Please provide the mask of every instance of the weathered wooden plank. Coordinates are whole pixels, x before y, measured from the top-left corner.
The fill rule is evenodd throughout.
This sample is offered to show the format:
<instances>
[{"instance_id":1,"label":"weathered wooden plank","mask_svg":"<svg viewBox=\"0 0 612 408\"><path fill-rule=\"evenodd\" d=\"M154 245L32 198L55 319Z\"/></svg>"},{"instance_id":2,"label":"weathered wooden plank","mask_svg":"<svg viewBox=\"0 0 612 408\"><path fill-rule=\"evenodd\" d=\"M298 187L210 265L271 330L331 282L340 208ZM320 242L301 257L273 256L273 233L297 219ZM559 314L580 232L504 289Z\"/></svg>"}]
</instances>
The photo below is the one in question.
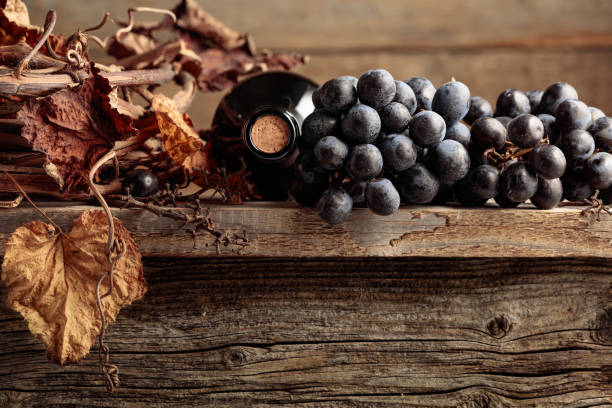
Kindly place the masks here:
<instances>
[{"instance_id":1,"label":"weathered wooden plank","mask_svg":"<svg viewBox=\"0 0 612 408\"><path fill-rule=\"evenodd\" d=\"M543 211L526 204L523 208L508 210L494 206L476 209L457 207L405 207L391 217L378 216L365 209L356 209L346 222L338 226L329 226L319 219L314 209L300 207L296 204L255 202L239 206L211 204L212 217L218 230L240 233L246 231L250 242L239 254L246 257L335 257L380 256L486 257L493 258L513 256L520 257L612 257L612 218L604 214L599 222L593 222L580 214L583 208L566 207ZM198 237L196 249L190 233L182 228L182 222L139 210L115 209L114 214L121 219L132 233L144 256L172 257L176 256L187 257L217 256L213 238L208 233ZM30 207L0 210L0 255L4 253L4 246L11 232L29 220L42 218ZM69 230L73 222L87 206L59 206L52 204L44 209L54 220ZM231 248L221 248L221 256L234 256Z\"/></svg>"},{"instance_id":2,"label":"weathered wooden plank","mask_svg":"<svg viewBox=\"0 0 612 408\"><path fill-rule=\"evenodd\" d=\"M151 288L144 299L124 310L109 330L107 342L113 351L113 361L119 365L123 383L116 394L106 397L101 385L94 352L79 365L64 368L47 364L42 346L29 333L19 316L0 305L0 405L9 407L52 406L154 407L196 405L217 406L408 407L575 407L610 406L612 394L612 271L606 259L412 259L292 260L199 259L145 260L145 275Z\"/></svg>"},{"instance_id":3,"label":"weathered wooden plank","mask_svg":"<svg viewBox=\"0 0 612 408\"><path fill-rule=\"evenodd\" d=\"M449 49L460 47L519 46L534 47L568 45L599 45L610 46L612 42L610 19L612 15L612 4L606 0L543 0L527 2L520 0L500 0L493 3L486 0L451 1L441 0L361 0L357 1L331 0L315 0L304 2L277 0L261 0L253 3L240 0L197 0L201 6L216 17L238 31L252 33L261 47L310 51L323 49L336 50L355 50L388 48L399 49L426 49L439 47ZM57 32L72 33L75 28L74 16L80 16L78 23L82 26L91 26L98 22L105 11L111 11L113 18L126 20L126 9L131 6L172 7L179 1L143 0L68 3L57 0L49 0L41 7L30 7L31 22L42 25L48 7L58 11ZM154 22L159 20L158 16L143 13L137 17L139 21Z\"/></svg>"}]
</instances>

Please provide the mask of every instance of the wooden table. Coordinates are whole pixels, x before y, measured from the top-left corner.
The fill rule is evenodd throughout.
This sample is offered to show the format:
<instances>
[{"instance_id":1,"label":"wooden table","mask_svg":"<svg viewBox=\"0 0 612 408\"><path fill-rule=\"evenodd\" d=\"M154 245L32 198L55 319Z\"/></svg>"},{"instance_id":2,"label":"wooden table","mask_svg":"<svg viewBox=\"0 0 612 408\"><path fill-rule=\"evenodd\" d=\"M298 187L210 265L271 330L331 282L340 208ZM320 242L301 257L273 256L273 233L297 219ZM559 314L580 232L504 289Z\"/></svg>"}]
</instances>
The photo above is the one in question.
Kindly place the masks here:
<instances>
[{"instance_id":1,"label":"wooden table","mask_svg":"<svg viewBox=\"0 0 612 408\"><path fill-rule=\"evenodd\" d=\"M246 230L251 242L238 256L225 248L218 257L210 239L201 237L195 250L190 234L177 230L179 222L134 210L114 210L133 234L142 251L149 291L143 300L123 310L106 335L113 361L120 367L122 385L114 395L105 394L94 351L78 366L60 367L47 363L43 346L29 334L22 317L0 305L0 407L58 406L151 407L185 406L418 407L603 407L612 405L612 216L595 223L580 215L581 208L566 207L545 212L528 208L504 210L498 208L408 207L391 217L380 217L359 209L342 226L325 226L311 209L265 203L237 206L212 206L212 215L219 229ZM41 218L32 208L0 209L0 257L10 232L28 220ZM86 206L47 206L47 213L66 227ZM6 298L6 288L1 287L0 298Z\"/></svg>"}]
</instances>

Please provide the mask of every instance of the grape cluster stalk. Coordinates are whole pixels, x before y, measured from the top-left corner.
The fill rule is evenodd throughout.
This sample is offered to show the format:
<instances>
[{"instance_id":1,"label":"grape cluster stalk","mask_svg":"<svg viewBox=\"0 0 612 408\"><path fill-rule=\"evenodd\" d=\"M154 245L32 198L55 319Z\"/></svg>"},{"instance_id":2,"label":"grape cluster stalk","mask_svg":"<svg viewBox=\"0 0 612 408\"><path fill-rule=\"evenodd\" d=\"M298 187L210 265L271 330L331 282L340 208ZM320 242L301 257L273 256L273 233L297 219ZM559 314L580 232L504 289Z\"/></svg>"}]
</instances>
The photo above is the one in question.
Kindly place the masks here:
<instances>
[{"instance_id":1,"label":"grape cluster stalk","mask_svg":"<svg viewBox=\"0 0 612 408\"><path fill-rule=\"evenodd\" d=\"M492 199L501 207L512 208L528 201L540 209L552 209L565 199L571 202L586 201L595 196L604 205L612 203L612 119L602 111L581 101L575 88L564 82L554 83L544 90L523 91L515 89L504 90L499 96L494 107L484 97L472 96L467 85L454 79L436 89L430 80L418 76L400 82L384 69L366 71L360 78L346 76L330 79L313 93L314 112L304 119L299 156L295 166L295 181L291 188L292 197L303 206L316 206L319 216L329 224L339 224L349 217L353 208L366 207L378 215L392 215L403 204L458 204L471 207L483 206Z\"/></svg>"}]
</instances>

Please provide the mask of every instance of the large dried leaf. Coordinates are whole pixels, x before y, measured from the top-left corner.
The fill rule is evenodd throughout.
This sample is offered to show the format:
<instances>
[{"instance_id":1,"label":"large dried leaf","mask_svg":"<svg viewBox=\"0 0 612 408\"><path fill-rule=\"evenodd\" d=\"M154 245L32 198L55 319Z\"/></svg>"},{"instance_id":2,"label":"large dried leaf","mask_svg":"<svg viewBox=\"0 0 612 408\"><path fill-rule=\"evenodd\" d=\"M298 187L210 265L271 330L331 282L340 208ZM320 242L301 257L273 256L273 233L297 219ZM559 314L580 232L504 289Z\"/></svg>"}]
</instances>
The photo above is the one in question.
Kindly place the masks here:
<instances>
[{"instance_id":1,"label":"large dried leaf","mask_svg":"<svg viewBox=\"0 0 612 408\"><path fill-rule=\"evenodd\" d=\"M11 45L19 43L21 41L25 41L30 47L34 47L42 37L43 31L40 27L22 24L24 19L15 17L13 13L0 9L0 45ZM65 55L67 51L67 39L61 35L50 35L49 40L51 45L56 52L61 55ZM48 55L47 47L41 47L40 52Z\"/></svg>"},{"instance_id":2,"label":"large dried leaf","mask_svg":"<svg viewBox=\"0 0 612 408\"><path fill-rule=\"evenodd\" d=\"M183 166L186 170L190 171L195 168L210 171L216 167L209 149L205 148L206 144L199 136L193 128L188 116L180 113L174 100L163 95L159 94L152 99L152 105L162 137L162 142L165 150L173 161Z\"/></svg>"},{"instance_id":3,"label":"large dried leaf","mask_svg":"<svg viewBox=\"0 0 612 408\"><path fill-rule=\"evenodd\" d=\"M101 323L95 293L97 280L109 270L106 254L108 226L105 214L100 210L88 210L75 220L72 231L66 235L58 234L54 227L41 221L32 221L17 229L8 240L2 270L2 279L8 288L8 306L22 315L28 323L29 330L45 344L49 360L63 365L75 363L87 355L101 329ZM140 253L129 232L118 219L114 219L116 237L122 240L127 249L124 255L117 260L112 294L101 301L107 322L114 321L121 308L143 297L146 292ZM106 293L109 287L106 279L101 286L101 294Z\"/></svg>"},{"instance_id":4,"label":"large dried leaf","mask_svg":"<svg viewBox=\"0 0 612 408\"><path fill-rule=\"evenodd\" d=\"M85 184L90 167L113 147L115 141L125 138L134 132L131 126L131 119L118 113L112 106L108 94L110 88L106 79L94 74L85 80L84 84L76 89L61 90L47 97L28 100L17 114L18 119L24 122L21 135L32 144L34 150L46 153L48 160L56 166L64 182L65 191L70 191Z\"/></svg>"},{"instance_id":5,"label":"large dried leaf","mask_svg":"<svg viewBox=\"0 0 612 408\"><path fill-rule=\"evenodd\" d=\"M28 10L26 6L22 0L2 0L0 3L0 8L2 8L6 16L9 20L14 22L19 25L26 27L30 25L30 20Z\"/></svg>"}]
</instances>

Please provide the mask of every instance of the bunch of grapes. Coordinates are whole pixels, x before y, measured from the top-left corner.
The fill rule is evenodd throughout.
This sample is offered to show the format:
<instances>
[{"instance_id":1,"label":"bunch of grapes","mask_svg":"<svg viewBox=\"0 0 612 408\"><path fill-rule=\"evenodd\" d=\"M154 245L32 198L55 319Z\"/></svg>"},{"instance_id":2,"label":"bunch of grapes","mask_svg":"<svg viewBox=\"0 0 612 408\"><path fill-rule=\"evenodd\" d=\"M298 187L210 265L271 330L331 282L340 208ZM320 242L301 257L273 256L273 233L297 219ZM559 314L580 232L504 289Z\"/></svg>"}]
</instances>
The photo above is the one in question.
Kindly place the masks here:
<instances>
[{"instance_id":1,"label":"bunch of grapes","mask_svg":"<svg viewBox=\"0 0 612 408\"><path fill-rule=\"evenodd\" d=\"M375 69L365 73L359 78L344 76L327 81L312 95L316 110L303 121L299 159L296 163L296 179L290 191L297 202L307 206L316 205L321 218L331 224L341 223L349 216L353 207L366 207L378 215L390 215L397 211L400 204L457 203L467 206L482 206L492 198L500 207L514 207L530 199L537 208L552 209L562 200L579 201L591 197L597 189L606 205L612 201L612 122L601 110L585 105L571 85L561 82L551 85L544 91L536 90L525 93L514 89L505 90L499 95L494 112L490 103L482 97L472 97L466 84L453 80L436 89L428 78L414 77L404 82L395 80L387 70Z\"/></svg>"}]
</instances>

